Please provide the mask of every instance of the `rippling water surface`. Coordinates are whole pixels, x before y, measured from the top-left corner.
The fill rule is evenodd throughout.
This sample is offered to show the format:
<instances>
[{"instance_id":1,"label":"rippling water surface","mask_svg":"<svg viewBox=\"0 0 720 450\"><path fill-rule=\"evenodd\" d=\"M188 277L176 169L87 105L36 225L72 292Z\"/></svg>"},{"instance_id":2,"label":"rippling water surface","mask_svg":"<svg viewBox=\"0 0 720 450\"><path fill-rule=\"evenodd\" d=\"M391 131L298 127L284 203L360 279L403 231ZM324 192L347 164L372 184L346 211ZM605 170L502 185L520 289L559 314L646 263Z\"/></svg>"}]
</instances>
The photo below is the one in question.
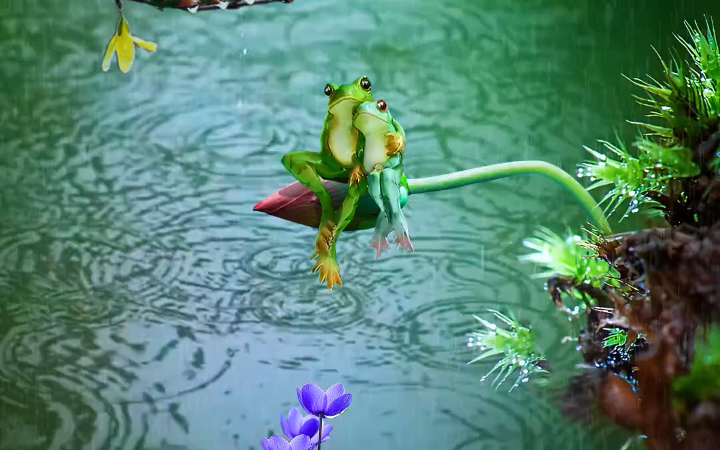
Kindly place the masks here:
<instances>
[{"instance_id":1,"label":"rippling water surface","mask_svg":"<svg viewBox=\"0 0 720 450\"><path fill-rule=\"evenodd\" d=\"M326 100L321 90L327 81L345 82L367 74L377 98L385 98L407 133L406 173L412 178L518 159L544 159L571 170L584 156L581 146L618 132L629 139L634 131L622 121L640 116L621 72L633 76L659 69L649 45L666 49L673 32L683 32L682 21L717 12L717 6L654 1L526 0L313 0L194 15L126 4L132 33L159 43L156 54L139 53L130 74L100 71L100 58L117 19L112 0L19 2L0 1L0 75L0 408L0 450L48 449L177 450L259 449L259 438L280 430L278 416L296 403L294 388L306 382L343 383L354 396L352 407L337 420L328 449L446 449L531 450L616 448L625 438L602 422L585 432L568 422L530 386L508 393L478 381L491 366L464 364L476 355L463 342L476 325L472 316L488 308L512 308L524 322L533 324L555 367L569 367L579 359L572 348L558 342L573 329L551 306L532 267L517 262L522 240L540 224L561 232L566 225L578 228L586 218L569 197L546 179L520 178L413 197L407 208L415 254L391 253L377 261L368 246L371 231L342 234L338 252L344 286L329 292L310 272L313 230L252 211L253 204L292 180L279 163L282 153L317 149Z\"/></svg>"}]
</instances>

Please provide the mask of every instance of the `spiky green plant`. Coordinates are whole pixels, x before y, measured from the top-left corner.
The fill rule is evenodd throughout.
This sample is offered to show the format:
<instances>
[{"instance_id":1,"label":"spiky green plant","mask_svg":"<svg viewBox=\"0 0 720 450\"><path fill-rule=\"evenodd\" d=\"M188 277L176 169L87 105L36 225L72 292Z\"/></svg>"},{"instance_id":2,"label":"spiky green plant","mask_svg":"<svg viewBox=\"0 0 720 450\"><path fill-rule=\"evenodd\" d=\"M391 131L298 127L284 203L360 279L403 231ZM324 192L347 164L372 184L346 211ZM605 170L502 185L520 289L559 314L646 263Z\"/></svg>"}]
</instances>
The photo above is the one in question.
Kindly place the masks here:
<instances>
[{"instance_id":1,"label":"spiky green plant","mask_svg":"<svg viewBox=\"0 0 720 450\"><path fill-rule=\"evenodd\" d=\"M510 328L505 329L478 316L474 316L486 329L472 333L468 338L468 347L478 347L482 353L467 364L472 364L490 357L500 355L504 355L487 374L480 381L485 381L490 375L499 370L491 385L497 388L504 383L515 369L519 369L519 374L509 391L517 387L520 383L527 382L532 374L547 372L537 364L546 358L535 351L531 329L523 326L515 320L495 310L487 310Z\"/></svg>"},{"instance_id":2,"label":"spiky green plant","mask_svg":"<svg viewBox=\"0 0 720 450\"><path fill-rule=\"evenodd\" d=\"M709 131L717 127L717 116L720 109L720 95L718 88L720 81L720 53L712 21L706 21L706 31L704 35L696 22L694 27L687 22L685 24L691 38L690 43L678 35L674 36L689 53L691 62L684 61L675 52L669 65L658 55L663 66L665 81L660 83L651 77L649 82L637 78L629 80L646 91L647 98L636 97L642 105L652 108L649 117L658 118L661 124L630 122L644 129L634 143L638 155L631 155L618 138L618 145L600 141L611 154L607 155L585 147L597 160L582 164L578 171L578 177L588 177L595 182L588 189L613 185L601 202L607 202L606 211L613 213L624 200L631 200L624 217L638 211L641 205L656 207L656 203L648 205L650 192L662 193L673 180L699 175L700 167L693 161L691 150ZM720 168L720 156L710 165L714 168Z\"/></svg>"},{"instance_id":3,"label":"spiky green plant","mask_svg":"<svg viewBox=\"0 0 720 450\"><path fill-rule=\"evenodd\" d=\"M554 275L560 275L574 278L576 284L588 283L595 287L601 287L607 283L614 285L618 284L615 279L619 274L605 261L597 257L596 253L581 244L584 240L581 236L575 235L568 230L568 237L564 239L549 229L540 227L533 237L523 240L523 246L536 251L519 257L520 261L529 261L549 269L533 275L537 278L547 278ZM576 305L572 305L567 309L574 310L585 303L578 301ZM578 292L574 290L573 295L579 301L583 296Z\"/></svg>"}]
</instances>

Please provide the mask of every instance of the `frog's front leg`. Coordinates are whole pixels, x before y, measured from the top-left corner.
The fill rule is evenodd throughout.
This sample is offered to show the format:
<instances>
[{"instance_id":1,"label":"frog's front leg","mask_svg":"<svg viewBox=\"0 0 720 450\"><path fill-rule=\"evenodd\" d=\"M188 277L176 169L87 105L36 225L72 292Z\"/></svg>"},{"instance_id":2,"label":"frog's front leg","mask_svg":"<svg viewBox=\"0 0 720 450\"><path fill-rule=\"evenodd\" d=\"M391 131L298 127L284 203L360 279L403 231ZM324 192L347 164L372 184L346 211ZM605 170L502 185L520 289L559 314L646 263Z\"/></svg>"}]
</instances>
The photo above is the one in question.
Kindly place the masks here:
<instances>
[{"instance_id":1,"label":"frog's front leg","mask_svg":"<svg viewBox=\"0 0 720 450\"><path fill-rule=\"evenodd\" d=\"M282 162L286 169L302 184L310 189L317 197L322 209L321 219L316 240L316 249L311 258L324 251L328 251L331 243L333 231L335 227L335 213L332 203L332 198L323 184L322 178L331 179L341 176L345 171L341 166L325 159L321 153L311 152L292 152L285 154L282 158Z\"/></svg>"},{"instance_id":2,"label":"frog's front leg","mask_svg":"<svg viewBox=\"0 0 720 450\"><path fill-rule=\"evenodd\" d=\"M364 153L364 147L365 139L363 135L359 133L358 141L356 150L352 158L352 169L350 169L348 184L350 186L354 186L358 184L361 179L365 177L365 174L362 168L362 164Z\"/></svg>"},{"instance_id":3,"label":"frog's front leg","mask_svg":"<svg viewBox=\"0 0 720 450\"><path fill-rule=\"evenodd\" d=\"M408 249L412 252L414 249L411 242L407 225L400 203L401 174L399 170L395 169L384 169L381 174L381 185L383 193L383 198L385 202L385 209L395 232L395 242L401 249Z\"/></svg>"},{"instance_id":4,"label":"frog's front leg","mask_svg":"<svg viewBox=\"0 0 720 450\"><path fill-rule=\"evenodd\" d=\"M385 145L387 152L387 156L393 156L399 153L403 154L405 147L405 134L404 130L400 124L393 118L392 120L392 124L396 131L393 133L388 133L386 136L386 141Z\"/></svg>"}]
</instances>

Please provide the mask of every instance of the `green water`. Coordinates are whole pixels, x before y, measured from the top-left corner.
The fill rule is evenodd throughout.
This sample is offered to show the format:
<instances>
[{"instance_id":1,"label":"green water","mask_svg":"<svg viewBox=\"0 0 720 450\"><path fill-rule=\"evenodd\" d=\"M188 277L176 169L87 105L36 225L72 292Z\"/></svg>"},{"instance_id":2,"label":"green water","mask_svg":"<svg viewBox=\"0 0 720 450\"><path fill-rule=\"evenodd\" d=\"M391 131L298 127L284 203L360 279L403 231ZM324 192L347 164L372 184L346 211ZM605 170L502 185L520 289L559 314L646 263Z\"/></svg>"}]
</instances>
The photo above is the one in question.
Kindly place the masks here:
<instances>
[{"instance_id":1,"label":"green water","mask_svg":"<svg viewBox=\"0 0 720 450\"><path fill-rule=\"evenodd\" d=\"M156 54L139 52L130 74L100 71L100 59L117 19L112 0L24 2L0 0L0 307L0 450L260 449L260 438L280 431L278 416L297 404L294 388L310 381L326 386L340 381L355 397L322 449L570 450L619 448L626 436L601 420L584 429L568 422L530 385L509 393L479 382L491 364L465 365L476 353L465 346L466 335L477 327L472 315L489 308L512 308L522 322L532 324L554 367L567 370L580 360L572 345L559 343L574 327L554 310L531 266L517 262L522 240L540 224L557 231L584 224L583 211L551 181L534 177L501 180L451 191L413 196L406 209L416 253L391 252L377 261L368 247L372 231L343 234L338 248L343 287L329 292L310 272L313 230L252 211L253 204L292 180L279 163L282 153L317 149L325 105L324 84L369 76L376 98L384 98L407 133L406 173L413 178L519 159L543 159L571 171L597 139L632 138L636 130L622 121L642 116L630 95L639 92L620 76L660 72L650 44L666 54L674 32L684 33L682 20L720 14L717 2L549 0L305 0L222 12L159 11L133 2L125 7L132 33L159 44Z\"/></svg>"}]
</instances>

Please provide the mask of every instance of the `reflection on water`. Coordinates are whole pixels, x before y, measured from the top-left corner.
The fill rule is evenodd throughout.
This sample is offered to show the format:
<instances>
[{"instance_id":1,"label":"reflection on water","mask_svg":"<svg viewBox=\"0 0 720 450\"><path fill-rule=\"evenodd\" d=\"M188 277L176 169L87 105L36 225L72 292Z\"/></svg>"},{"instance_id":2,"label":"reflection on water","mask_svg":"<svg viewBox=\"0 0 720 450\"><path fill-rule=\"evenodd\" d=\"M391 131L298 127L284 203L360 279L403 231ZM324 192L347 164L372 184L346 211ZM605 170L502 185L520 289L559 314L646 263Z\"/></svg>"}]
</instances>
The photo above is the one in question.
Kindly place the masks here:
<instances>
[{"instance_id":1,"label":"reflection on water","mask_svg":"<svg viewBox=\"0 0 720 450\"><path fill-rule=\"evenodd\" d=\"M0 449L256 449L268 430L279 433L278 415L295 403L294 387L310 381L326 386L341 381L354 396L353 405L334 426L331 448L557 449L613 448L622 439L603 426L581 434L530 388L498 393L478 380L488 367L464 364L475 355L462 344L476 325L471 314L509 305L538 331L555 367L568 367L578 359L572 350L556 344L571 326L555 313L538 282L528 279L534 268L516 263L521 241L539 224L558 229L583 223L583 214L559 188L540 178L514 179L412 198L407 210L416 254L391 253L377 261L368 246L370 231L343 234L338 252L344 286L329 292L310 272L313 230L252 212L252 204L292 180L278 161L285 151L316 150L325 104L323 84L370 76L376 96L387 99L408 134L406 170L412 178L521 158L543 159L569 168L583 156L580 146L608 136L634 108L619 71L636 76L654 63L648 44L662 42L687 19L709 11L678 6L656 20L664 27L628 25L628 17L650 17L656 8L622 3L429 0L375 1L299 0L294 3L192 15L129 4L125 9L134 31L160 45L157 54L139 54L130 74L100 71L100 57L116 19L113 2L46 2L42 5L0 1L0 70L5 86L0 95Z\"/></svg>"}]
</instances>

